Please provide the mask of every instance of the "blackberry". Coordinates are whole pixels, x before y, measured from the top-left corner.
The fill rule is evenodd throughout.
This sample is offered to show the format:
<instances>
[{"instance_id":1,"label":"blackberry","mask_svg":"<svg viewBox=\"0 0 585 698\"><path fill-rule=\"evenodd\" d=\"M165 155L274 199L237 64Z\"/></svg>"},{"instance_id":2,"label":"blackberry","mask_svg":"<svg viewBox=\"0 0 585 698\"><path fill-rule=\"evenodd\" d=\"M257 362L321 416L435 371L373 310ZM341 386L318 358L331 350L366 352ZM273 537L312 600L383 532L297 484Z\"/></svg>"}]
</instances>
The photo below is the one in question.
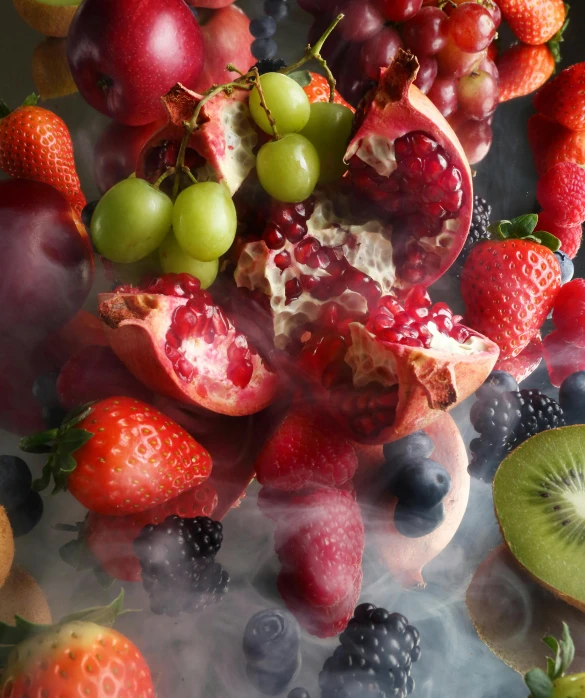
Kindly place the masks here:
<instances>
[{"instance_id":1,"label":"blackberry","mask_svg":"<svg viewBox=\"0 0 585 698\"><path fill-rule=\"evenodd\" d=\"M485 482L491 482L500 463L514 448L536 434L546 430L564 426L565 422L563 411L556 401L537 390L526 389L493 395L475 403L471 409L470 418L475 429L481 436L471 441L470 447L472 458L468 472L474 477Z\"/></svg>"},{"instance_id":2,"label":"blackberry","mask_svg":"<svg viewBox=\"0 0 585 698\"><path fill-rule=\"evenodd\" d=\"M278 58L265 58L267 59L260 60L252 67L256 67L260 75L271 72L278 72L282 68L286 66L286 62L282 59Z\"/></svg>"},{"instance_id":3,"label":"blackberry","mask_svg":"<svg viewBox=\"0 0 585 698\"><path fill-rule=\"evenodd\" d=\"M489 239L490 235L488 229L492 209L490 204L486 200L475 194L471 226L466 241L460 253L452 267L452 275L459 278L463 266L473 247L482 240Z\"/></svg>"},{"instance_id":4,"label":"blackberry","mask_svg":"<svg viewBox=\"0 0 585 698\"><path fill-rule=\"evenodd\" d=\"M319 678L321 698L403 698L414 690L414 681L410 675L411 665L419 659L421 653L419 632L400 613L391 613L372 604L365 603L358 606L346 629L340 636L340 645L325 663Z\"/></svg>"}]
</instances>

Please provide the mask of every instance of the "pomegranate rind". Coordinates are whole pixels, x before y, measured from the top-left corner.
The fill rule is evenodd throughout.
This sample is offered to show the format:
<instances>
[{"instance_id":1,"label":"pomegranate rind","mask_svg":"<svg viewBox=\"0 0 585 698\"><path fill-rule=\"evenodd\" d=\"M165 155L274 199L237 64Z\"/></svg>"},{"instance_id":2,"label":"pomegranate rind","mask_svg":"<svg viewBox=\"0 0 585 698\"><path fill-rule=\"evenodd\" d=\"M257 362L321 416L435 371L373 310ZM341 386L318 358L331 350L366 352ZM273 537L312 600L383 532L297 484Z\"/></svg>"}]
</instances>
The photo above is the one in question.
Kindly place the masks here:
<instances>
[{"instance_id":1,"label":"pomegranate rind","mask_svg":"<svg viewBox=\"0 0 585 698\"><path fill-rule=\"evenodd\" d=\"M258 353L252 355L253 374L246 388L238 388L226 378L227 360L225 349L218 357L218 342L224 343L226 348L237 333L233 326L224 338L208 345L201 337L189 338L193 355L191 360L196 370L196 378L189 383L179 379L165 351L166 338L175 309L187 304L187 299L155 294L99 294L99 312L110 346L134 376L153 391L183 403L197 405L217 413L234 416L243 416L256 413L270 404L274 399L278 385L278 377L267 368Z\"/></svg>"},{"instance_id":2,"label":"pomegranate rind","mask_svg":"<svg viewBox=\"0 0 585 698\"><path fill-rule=\"evenodd\" d=\"M372 166L381 175L389 176L392 170L393 150L392 144L399 138L414 130L428 133L448 153L451 164L460 170L462 177L462 189L465 196L456 218L444 221L443 229L448 235L440 234L433 243L440 252L441 263L438 268L425 277L423 285L428 286L443 275L455 261L465 242L470 225L473 211L473 188L471 171L464 151L454 131L432 102L413 84L417 74L419 65L417 59L411 53L400 50L393 63L383 72L377 89L372 92L364 110L359 128L349 145L344 158L347 163L355 156Z\"/></svg>"}]
</instances>

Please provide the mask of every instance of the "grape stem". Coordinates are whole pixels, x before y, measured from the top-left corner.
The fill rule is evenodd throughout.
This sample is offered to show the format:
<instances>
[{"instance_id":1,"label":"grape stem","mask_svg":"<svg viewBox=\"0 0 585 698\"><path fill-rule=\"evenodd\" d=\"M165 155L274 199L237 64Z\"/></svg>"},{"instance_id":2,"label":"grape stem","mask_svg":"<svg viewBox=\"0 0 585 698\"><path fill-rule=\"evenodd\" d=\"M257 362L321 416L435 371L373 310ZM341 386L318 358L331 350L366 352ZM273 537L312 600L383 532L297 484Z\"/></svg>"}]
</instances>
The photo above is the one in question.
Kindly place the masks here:
<instances>
[{"instance_id":1,"label":"grape stem","mask_svg":"<svg viewBox=\"0 0 585 698\"><path fill-rule=\"evenodd\" d=\"M168 177L174 174L175 174L176 170L174 167L170 167L172 168L167 169L156 181L153 185L154 189L159 189L163 181Z\"/></svg>"},{"instance_id":2,"label":"grape stem","mask_svg":"<svg viewBox=\"0 0 585 698\"><path fill-rule=\"evenodd\" d=\"M313 60L319 63L325 71L330 91L329 101L334 103L335 95L336 80L331 71L326 61L321 55L321 51L325 42L340 21L344 18L344 14L339 14L331 23L317 42L312 46L308 45L302 58L291 66L283 68L280 72L287 74L296 71L306 63Z\"/></svg>"},{"instance_id":3,"label":"grape stem","mask_svg":"<svg viewBox=\"0 0 585 698\"><path fill-rule=\"evenodd\" d=\"M262 87L259 73L257 68L255 66L252 71L254 76L255 85L259 95L261 105L266 114L269 123L273 132L274 140L279 140L281 137L277 129L276 123L272 115L270 110L267 105Z\"/></svg>"}]
</instances>

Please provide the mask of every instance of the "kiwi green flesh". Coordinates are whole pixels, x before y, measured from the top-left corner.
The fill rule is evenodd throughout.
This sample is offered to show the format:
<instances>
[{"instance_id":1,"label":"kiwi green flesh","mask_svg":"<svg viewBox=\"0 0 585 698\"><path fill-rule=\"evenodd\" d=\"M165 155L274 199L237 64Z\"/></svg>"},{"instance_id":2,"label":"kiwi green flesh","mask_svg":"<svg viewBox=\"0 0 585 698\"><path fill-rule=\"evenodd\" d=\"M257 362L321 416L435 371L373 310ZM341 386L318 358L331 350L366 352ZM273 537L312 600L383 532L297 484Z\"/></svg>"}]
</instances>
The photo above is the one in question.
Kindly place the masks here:
<instances>
[{"instance_id":1,"label":"kiwi green flesh","mask_svg":"<svg viewBox=\"0 0 585 698\"><path fill-rule=\"evenodd\" d=\"M493 483L494 505L504 539L515 558L535 579L563 597L570 603L585 604L585 426L572 426L544 432L530 439L515 450L504 460L498 469Z\"/></svg>"},{"instance_id":2,"label":"kiwi green flesh","mask_svg":"<svg viewBox=\"0 0 585 698\"><path fill-rule=\"evenodd\" d=\"M34 0L40 4L55 6L75 6L80 4L81 0Z\"/></svg>"}]
</instances>

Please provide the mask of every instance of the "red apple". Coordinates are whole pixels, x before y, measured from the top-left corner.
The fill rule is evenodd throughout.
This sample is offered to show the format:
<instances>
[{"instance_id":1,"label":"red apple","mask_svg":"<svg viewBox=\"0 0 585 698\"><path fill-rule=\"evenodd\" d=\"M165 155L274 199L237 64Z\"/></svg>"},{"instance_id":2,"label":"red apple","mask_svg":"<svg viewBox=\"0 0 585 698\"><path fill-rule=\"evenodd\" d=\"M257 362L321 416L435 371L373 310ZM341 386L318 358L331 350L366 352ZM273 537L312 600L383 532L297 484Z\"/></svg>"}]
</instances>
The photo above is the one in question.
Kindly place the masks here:
<instances>
[{"instance_id":1,"label":"red apple","mask_svg":"<svg viewBox=\"0 0 585 698\"><path fill-rule=\"evenodd\" d=\"M102 195L117 183L126 178L136 171L136 161L144 145L157 130L161 128L164 122L162 120L141 126L129 126L113 122L107 125L96 144L94 152L94 180L99 191Z\"/></svg>"},{"instance_id":2,"label":"red apple","mask_svg":"<svg viewBox=\"0 0 585 698\"><path fill-rule=\"evenodd\" d=\"M0 333L39 338L48 330L62 325L75 315L83 304L91 287L93 276L93 253L85 231L64 195L49 185L31 180L15 179L0 182Z\"/></svg>"},{"instance_id":3,"label":"red apple","mask_svg":"<svg viewBox=\"0 0 585 698\"><path fill-rule=\"evenodd\" d=\"M74 18L68 37L68 59L73 77L82 95L92 107L121 123L132 125L145 125L165 116L159 98L179 81L192 89L202 69L204 60L203 37L194 15L183 0L84 0Z\"/></svg>"},{"instance_id":4,"label":"red apple","mask_svg":"<svg viewBox=\"0 0 585 698\"><path fill-rule=\"evenodd\" d=\"M250 49L253 38L249 31L249 19L240 8L232 5L214 11L204 10L198 12L198 17L204 38L205 52L205 61L203 70L196 82L195 90L201 93L214 84L222 84L238 77L236 73L226 71L226 64L232 63L241 70L245 71L256 62Z\"/></svg>"},{"instance_id":5,"label":"red apple","mask_svg":"<svg viewBox=\"0 0 585 698\"><path fill-rule=\"evenodd\" d=\"M195 7L202 8L206 8L217 9L225 7L232 4L234 0L186 0L187 4Z\"/></svg>"}]
</instances>

